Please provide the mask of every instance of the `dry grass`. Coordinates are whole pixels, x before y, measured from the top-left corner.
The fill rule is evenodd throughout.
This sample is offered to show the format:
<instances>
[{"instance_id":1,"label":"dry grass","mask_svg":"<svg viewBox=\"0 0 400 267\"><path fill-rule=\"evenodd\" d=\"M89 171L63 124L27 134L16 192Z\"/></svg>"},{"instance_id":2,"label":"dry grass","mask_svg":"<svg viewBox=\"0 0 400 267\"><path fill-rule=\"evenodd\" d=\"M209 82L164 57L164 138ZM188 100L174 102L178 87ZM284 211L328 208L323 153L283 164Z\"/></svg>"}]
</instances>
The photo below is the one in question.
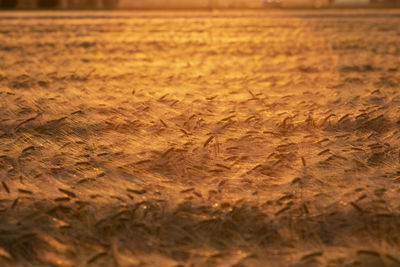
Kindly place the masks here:
<instances>
[{"instance_id":1,"label":"dry grass","mask_svg":"<svg viewBox=\"0 0 400 267\"><path fill-rule=\"evenodd\" d=\"M221 13L61 13L56 17L48 13L1 13L0 24L0 209L0 265L5 266L326 266L399 266L400 100L400 14L393 11L366 11L316 13L304 11L292 12L275 12Z\"/></svg>"}]
</instances>

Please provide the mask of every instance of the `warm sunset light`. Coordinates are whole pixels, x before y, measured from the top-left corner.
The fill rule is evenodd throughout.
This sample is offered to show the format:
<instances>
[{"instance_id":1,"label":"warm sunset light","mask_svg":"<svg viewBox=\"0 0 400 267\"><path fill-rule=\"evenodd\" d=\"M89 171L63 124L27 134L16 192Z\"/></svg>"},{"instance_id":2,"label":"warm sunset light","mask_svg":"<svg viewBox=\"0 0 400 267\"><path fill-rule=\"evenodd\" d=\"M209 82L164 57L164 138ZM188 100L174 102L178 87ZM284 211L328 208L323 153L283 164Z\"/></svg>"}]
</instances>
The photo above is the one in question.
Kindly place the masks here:
<instances>
[{"instance_id":1,"label":"warm sunset light","mask_svg":"<svg viewBox=\"0 0 400 267\"><path fill-rule=\"evenodd\" d=\"M322 1L194 0L147 0L27 1L0 0L0 203L0 266L262 266L400 266L399 236L400 126L400 11L395 9L397 2L349 0Z\"/></svg>"}]
</instances>

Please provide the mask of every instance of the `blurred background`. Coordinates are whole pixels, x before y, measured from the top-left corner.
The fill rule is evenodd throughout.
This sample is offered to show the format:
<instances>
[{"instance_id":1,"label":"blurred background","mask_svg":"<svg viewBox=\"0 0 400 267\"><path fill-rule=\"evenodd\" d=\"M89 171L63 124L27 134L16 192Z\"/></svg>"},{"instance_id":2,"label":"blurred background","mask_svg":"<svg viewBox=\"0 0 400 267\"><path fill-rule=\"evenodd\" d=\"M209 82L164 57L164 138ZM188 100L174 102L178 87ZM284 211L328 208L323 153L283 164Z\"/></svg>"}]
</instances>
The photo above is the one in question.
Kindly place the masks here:
<instances>
[{"instance_id":1,"label":"blurred background","mask_svg":"<svg viewBox=\"0 0 400 267\"><path fill-rule=\"evenodd\" d=\"M188 0L184 1L180 0L0 0L0 8L5 9L36 9L38 8L47 9L132 9L179 8L201 8L205 9L210 8L258 8L281 7L352 7L356 7L360 6L365 7L369 6L374 7L383 7L400 6L400 0Z\"/></svg>"}]
</instances>

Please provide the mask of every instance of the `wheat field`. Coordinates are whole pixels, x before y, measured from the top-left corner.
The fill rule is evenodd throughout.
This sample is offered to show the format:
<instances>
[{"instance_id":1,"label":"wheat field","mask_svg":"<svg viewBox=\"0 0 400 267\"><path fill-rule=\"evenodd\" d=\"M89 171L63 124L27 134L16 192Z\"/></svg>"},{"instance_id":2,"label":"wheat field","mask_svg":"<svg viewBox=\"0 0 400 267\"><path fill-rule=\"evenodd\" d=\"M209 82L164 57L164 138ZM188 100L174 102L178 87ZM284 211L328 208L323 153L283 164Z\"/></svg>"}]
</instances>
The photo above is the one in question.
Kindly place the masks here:
<instances>
[{"instance_id":1,"label":"wheat field","mask_svg":"<svg viewBox=\"0 0 400 267\"><path fill-rule=\"evenodd\" d=\"M6 266L385 266L400 266L400 12L395 10L370 10L274 11L155 12L1 12L0 20L0 266Z\"/></svg>"}]
</instances>

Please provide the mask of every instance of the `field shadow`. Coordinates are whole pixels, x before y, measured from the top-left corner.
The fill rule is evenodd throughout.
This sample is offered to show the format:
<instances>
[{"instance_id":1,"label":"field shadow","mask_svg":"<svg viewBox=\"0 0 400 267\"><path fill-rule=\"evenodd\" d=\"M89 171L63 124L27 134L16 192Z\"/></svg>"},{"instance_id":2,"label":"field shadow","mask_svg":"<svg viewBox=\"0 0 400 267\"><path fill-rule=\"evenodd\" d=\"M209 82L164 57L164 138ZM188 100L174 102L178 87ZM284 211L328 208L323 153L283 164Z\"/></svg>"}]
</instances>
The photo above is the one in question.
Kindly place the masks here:
<instances>
[{"instance_id":1,"label":"field shadow","mask_svg":"<svg viewBox=\"0 0 400 267\"><path fill-rule=\"evenodd\" d=\"M237 259L237 263L247 260L248 256L261 260L266 256L262 254L275 249L294 251L301 256L296 258L301 263L310 246L324 251L346 240L351 240L353 247L368 248L375 257L379 257L387 252L369 244L373 241L377 241L398 244L400 215L396 213L376 213L365 210L354 204L350 210L337 209L334 211L313 215L302 205L294 204L292 208L272 215L257 203L240 203L216 207L185 202L173 207L166 202L155 199L121 204L100 204L95 202L75 201L66 201L61 204L49 199L35 200L27 205L21 197L18 203L14 202L0 212L0 245L3 250L0 261L7 265L17 262L33 265L52 265L57 260L67 266L73 263L97 264L110 266L119 260L122 265L123 258L116 259L121 253L133 257L138 254L145 255L159 254L177 263L190 263L201 258L204 262L217 263L218 257L222 258L239 249L245 253ZM355 251L350 251L348 256L358 257Z\"/></svg>"}]
</instances>

